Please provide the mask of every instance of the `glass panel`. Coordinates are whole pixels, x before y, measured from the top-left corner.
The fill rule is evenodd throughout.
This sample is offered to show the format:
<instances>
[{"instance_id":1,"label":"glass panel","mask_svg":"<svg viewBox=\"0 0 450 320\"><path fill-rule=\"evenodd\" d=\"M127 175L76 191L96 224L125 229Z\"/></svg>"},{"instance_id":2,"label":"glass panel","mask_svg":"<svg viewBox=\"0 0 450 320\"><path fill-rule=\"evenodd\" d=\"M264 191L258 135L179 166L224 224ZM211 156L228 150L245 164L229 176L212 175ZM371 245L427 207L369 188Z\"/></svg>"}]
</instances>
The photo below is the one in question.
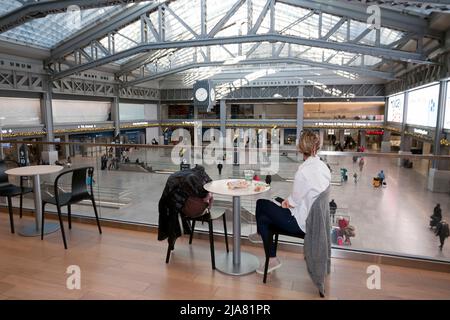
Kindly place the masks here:
<instances>
[{"instance_id":1,"label":"glass panel","mask_svg":"<svg viewBox=\"0 0 450 320\"><path fill-rule=\"evenodd\" d=\"M0 4L0 16L6 15L6 14L19 8L23 5L22 4L20 1L14 0L8 0L6 1L1 1Z\"/></svg>"},{"instance_id":2,"label":"glass panel","mask_svg":"<svg viewBox=\"0 0 450 320\"><path fill-rule=\"evenodd\" d=\"M382 45L388 45L402 38L405 34L405 33L398 31L382 27L381 30L381 38L380 40Z\"/></svg>"},{"instance_id":3,"label":"glass panel","mask_svg":"<svg viewBox=\"0 0 450 320\"><path fill-rule=\"evenodd\" d=\"M0 34L0 39L10 40L45 48L51 48L68 38L83 28L93 24L109 17L116 13L121 6L113 6L109 7L91 9L47 15L46 17L32 20L24 24Z\"/></svg>"},{"instance_id":4,"label":"glass panel","mask_svg":"<svg viewBox=\"0 0 450 320\"><path fill-rule=\"evenodd\" d=\"M330 234L335 248L367 251L450 261L450 247L438 248L439 242L429 225L430 217L437 202L441 204L443 218L448 215L447 193L432 192L428 188L428 174L431 164L428 156L432 141L412 138L410 149L423 154L397 155L400 134L392 132L390 137L383 140L383 130L340 128L334 127L330 130L326 128L316 129L324 142L319 155L331 170L331 198L336 202L336 211L331 213ZM182 158L191 160L188 145L189 139L193 139L194 129L192 125L182 126L175 124L161 127L161 137L156 130L153 136L159 145L133 144L146 141L132 138L139 130L121 132L130 144L120 146L116 144L103 145L101 141L110 142L112 138L104 139L98 138L70 144L56 143L55 148L59 155L57 163L64 166L66 170L83 166L94 166L94 194L101 219L153 225L158 225L158 203L169 174L179 170L179 162ZM273 130L269 128L252 129L248 126L251 121L247 120L243 127L227 128L227 136L235 139L237 150L232 143L227 146L224 158L220 153L215 154L224 166L219 174L216 162L203 162L207 174L214 180L225 178L244 178L244 170L253 170L258 180L265 181L268 173L271 177L271 190L258 195L241 198L241 224L243 237L256 232L255 213L257 199L272 199L278 196L285 199L291 192L295 174L304 159L295 149L296 129L292 127ZM281 106L267 104L255 105L228 106L232 114L253 115L263 114L267 121L268 110ZM225 212L228 226L228 233L232 234L232 204L229 196L214 195L213 210ZM31 141L25 141L30 164L39 164L44 146ZM88 200L72 205L72 216L95 217L92 205ZM4 159L17 160L21 143L9 142L3 144ZM49 196L54 193L53 184L57 174L41 176L41 187L43 195ZM200 130L204 148L214 141L218 131L210 132L206 126ZM60 190L66 192L71 191L71 176L61 179ZM33 193L24 195L24 208L34 209ZM440 156L440 166L449 168L450 156ZM223 223L214 223L215 232L223 233ZM387 146L391 155L379 155L382 146ZM55 214L56 208L49 204L46 209L48 215ZM341 219L345 219L354 227L353 231L345 227ZM291 104L290 109L284 108L283 117L297 108ZM299 239L281 237L283 241L298 243ZM25 217L17 223L18 229L22 223L34 221ZM199 224L195 230L206 230L207 226ZM20 184L19 179L11 177L10 183ZM32 187L31 180L25 178L24 185ZM14 199L13 206L19 206L19 199ZM180 142L186 150L180 152ZM384 176L385 185L378 180ZM94 145L89 143L96 141L102 145ZM276 141L281 141L278 152ZM272 151L262 148L272 146ZM351 153L344 153L334 150L343 150ZM362 143L366 149L358 148ZM239 121L233 117L230 121ZM140 133L145 136L145 130Z\"/></svg>"}]
</instances>

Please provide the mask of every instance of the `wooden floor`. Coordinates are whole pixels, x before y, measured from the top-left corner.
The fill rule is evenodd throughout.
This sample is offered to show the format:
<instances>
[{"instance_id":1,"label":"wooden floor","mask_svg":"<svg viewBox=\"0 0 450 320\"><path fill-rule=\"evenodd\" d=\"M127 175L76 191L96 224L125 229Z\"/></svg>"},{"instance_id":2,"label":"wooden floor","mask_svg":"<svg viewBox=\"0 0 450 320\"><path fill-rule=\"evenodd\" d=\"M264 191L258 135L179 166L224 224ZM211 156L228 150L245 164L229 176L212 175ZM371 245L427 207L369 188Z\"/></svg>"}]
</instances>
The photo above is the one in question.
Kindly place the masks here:
<instances>
[{"instance_id":1,"label":"wooden floor","mask_svg":"<svg viewBox=\"0 0 450 320\"><path fill-rule=\"evenodd\" d=\"M169 264L165 265L166 242L158 242L154 233L132 231L104 227L103 235L99 235L95 226L75 223L68 236L68 250L64 251L60 232L46 236L42 242L38 237L29 238L10 234L8 216L2 213L0 217L0 299L273 299L318 299L318 294L307 274L305 262L300 254L279 252L283 266L269 276L267 284L262 284L262 276L255 274L239 277L232 277L210 269L209 242L195 238L192 246L188 245L186 236L178 240ZM450 274L381 265L381 290L368 290L366 284L368 263L333 258L331 275L327 278L327 299L450 299ZM81 269L81 290L70 290L66 288L67 277L66 270L69 265L78 265ZM244 247L242 248L261 257L263 252L262 248ZM216 245L216 253L224 249L224 244L219 241ZM23 222L16 218L17 227ZM34 221L28 217L24 217L25 221Z\"/></svg>"}]
</instances>

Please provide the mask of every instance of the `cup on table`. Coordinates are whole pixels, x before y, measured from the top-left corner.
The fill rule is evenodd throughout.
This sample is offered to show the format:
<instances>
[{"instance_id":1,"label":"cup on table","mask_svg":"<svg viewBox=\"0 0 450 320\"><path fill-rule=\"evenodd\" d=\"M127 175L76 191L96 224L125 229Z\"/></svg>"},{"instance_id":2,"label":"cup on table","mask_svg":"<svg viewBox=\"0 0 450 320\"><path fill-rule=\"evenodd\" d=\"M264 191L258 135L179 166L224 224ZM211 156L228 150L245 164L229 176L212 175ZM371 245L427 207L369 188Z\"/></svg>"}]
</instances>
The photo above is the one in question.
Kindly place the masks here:
<instances>
[{"instance_id":1,"label":"cup on table","mask_svg":"<svg viewBox=\"0 0 450 320\"><path fill-rule=\"evenodd\" d=\"M245 180L251 182L253 178L254 174L254 170L244 170L244 176Z\"/></svg>"}]
</instances>

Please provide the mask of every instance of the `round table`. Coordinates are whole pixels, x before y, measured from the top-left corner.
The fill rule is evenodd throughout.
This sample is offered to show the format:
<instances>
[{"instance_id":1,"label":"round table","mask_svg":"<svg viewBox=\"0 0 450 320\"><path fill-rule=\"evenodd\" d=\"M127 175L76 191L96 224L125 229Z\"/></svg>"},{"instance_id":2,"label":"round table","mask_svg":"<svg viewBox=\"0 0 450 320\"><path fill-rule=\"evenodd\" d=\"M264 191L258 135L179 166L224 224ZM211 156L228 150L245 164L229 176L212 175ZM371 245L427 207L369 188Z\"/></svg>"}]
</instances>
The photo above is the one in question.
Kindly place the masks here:
<instances>
[{"instance_id":1,"label":"round table","mask_svg":"<svg viewBox=\"0 0 450 320\"><path fill-rule=\"evenodd\" d=\"M20 229L18 233L23 236L40 236L41 232L42 214L42 202L40 184L40 175L44 175L49 174L56 173L62 170L64 168L62 166L50 165L40 165L36 166L32 166L20 167L7 170L5 173L11 176L33 176L33 187L35 207L36 214L35 217L35 224L26 224ZM44 233L46 234L54 232L59 229L59 224L51 222L46 222L44 226Z\"/></svg>"},{"instance_id":2,"label":"round table","mask_svg":"<svg viewBox=\"0 0 450 320\"><path fill-rule=\"evenodd\" d=\"M241 252L241 247L240 200L240 196L249 196L259 194L270 190L270 186L266 186L262 191L255 191L256 184L254 180L249 187L240 189L229 189L227 183L231 181L241 180L243 179L225 179L210 182L204 185L204 188L209 192L228 196L232 196L233 202L233 252L219 255L216 261L216 268L223 273L231 275L243 275L255 272L259 265L259 260L255 255L245 252Z\"/></svg>"}]
</instances>

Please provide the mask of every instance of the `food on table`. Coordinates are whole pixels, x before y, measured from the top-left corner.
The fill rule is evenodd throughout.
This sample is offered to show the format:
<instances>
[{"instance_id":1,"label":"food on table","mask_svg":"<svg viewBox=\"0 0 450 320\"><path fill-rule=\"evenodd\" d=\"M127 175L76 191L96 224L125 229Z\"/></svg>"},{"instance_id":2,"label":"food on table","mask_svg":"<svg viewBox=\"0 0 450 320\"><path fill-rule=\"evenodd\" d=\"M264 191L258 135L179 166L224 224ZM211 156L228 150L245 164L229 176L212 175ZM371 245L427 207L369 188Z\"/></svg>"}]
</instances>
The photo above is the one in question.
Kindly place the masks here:
<instances>
[{"instance_id":1,"label":"food on table","mask_svg":"<svg viewBox=\"0 0 450 320\"><path fill-rule=\"evenodd\" d=\"M233 180L235 181L231 181L227 182L227 187L232 190L235 189L241 189L246 188L251 184L244 180Z\"/></svg>"},{"instance_id":2,"label":"food on table","mask_svg":"<svg viewBox=\"0 0 450 320\"><path fill-rule=\"evenodd\" d=\"M266 186L264 185L256 185L255 189L253 190L256 192L260 192L265 190Z\"/></svg>"}]
</instances>

